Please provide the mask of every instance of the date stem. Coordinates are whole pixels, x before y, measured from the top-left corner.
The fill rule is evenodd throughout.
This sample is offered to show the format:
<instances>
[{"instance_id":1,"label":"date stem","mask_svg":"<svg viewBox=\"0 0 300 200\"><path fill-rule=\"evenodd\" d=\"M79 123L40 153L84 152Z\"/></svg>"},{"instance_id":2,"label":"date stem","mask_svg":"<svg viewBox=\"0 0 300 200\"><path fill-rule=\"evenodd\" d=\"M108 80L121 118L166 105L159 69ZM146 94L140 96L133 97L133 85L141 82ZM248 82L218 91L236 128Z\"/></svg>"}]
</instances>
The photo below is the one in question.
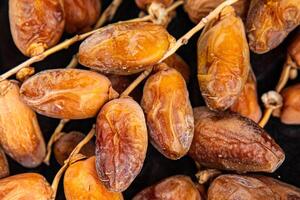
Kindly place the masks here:
<instances>
[{"instance_id":1,"label":"date stem","mask_svg":"<svg viewBox=\"0 0 300 200\"><path fill-rule=\"evenodd\" d=\"M115 15L116 12L122 2L122 0L113 0L112 2L106 9L102 14L100 18L97 22L95 26L94 25L94 29L96 29L104 25L107 21L111 21Z\"/></svg>"}]
</instances>

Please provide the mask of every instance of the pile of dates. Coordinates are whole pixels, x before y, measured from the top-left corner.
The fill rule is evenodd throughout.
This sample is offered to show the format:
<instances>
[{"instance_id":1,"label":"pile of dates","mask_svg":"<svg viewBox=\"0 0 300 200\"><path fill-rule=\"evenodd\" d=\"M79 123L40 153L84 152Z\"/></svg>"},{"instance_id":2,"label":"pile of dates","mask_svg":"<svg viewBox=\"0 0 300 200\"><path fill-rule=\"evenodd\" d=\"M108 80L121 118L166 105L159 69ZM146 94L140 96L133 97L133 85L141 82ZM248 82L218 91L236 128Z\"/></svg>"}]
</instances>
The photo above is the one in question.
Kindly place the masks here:
<instances>
[{"instance_id":1,"label":"pile of dates","mask_svg":"<svg viewBox=\"0 0 300 200\"><path fill-rule=\"evenodd\" d=\"M165 59L165 55L176 46L176 40L168 31L165 25L142 20L126 21L106 25L82 41L76 54L78 66L71 68L60 67L29 74L18 80L8 79L0 81L0 200L46 200L62 198L56 196L57 176L51 185L49 181L53 176L46 178L35 169L42 164L48 151L44 137L51 138L42 133L48 127L40 127L38 119L39 115L62 120L73 120L79 127L82 119L95 124L95 138L87 142L76 155L78 159L74 159L74 151L80 142L86 139L86 135L76 129L69 132L61 131L54 141L53 152L55 159L44 173L63 177L62 189L66 200L120 200L124 199L147 200L300 200L300 189L271 177L271 173L276 171L288 157L275 139L258 124L263 116L257 91L256 77L251 66L250 53L263 54L271 51L280 45L300 24L300 0L239 0L231 6L225 6L211 21L204 18L224 1L220 0L183 0L181 12L185 11L193 23L206 22L193 51L197 58L197 66L195 71L176 53ZM10 32L15 45L23 55L30 57L43 56L43 52L59 43L63 34L80 34L92 30L102 13L103 2L99 0L8 0ZM189 176L179 173L157 181L141 180L149 185L140 191L130 188L135 180L142 178L141 171L155 177L152 171L156 171L164 164L150 155L153 147L170 163L180 163L184 158L192 160L186 168L198 168L198 176ZM285 124L300 125L300 83L285 88L281 93L282 103L275 115ZM132 8L151 13L151 8L158 5L163 11L178 1L172 0L135 0L136 6ZM295 73L300 67L300 33L291 42L286 52ZM191 104L189 84L197 84L206 105L199 106ZM28 170L15 174L16 170L8 165L7 156ZM57 174L54 164L63 166ZM199 83L189 81L194 77ZM146 80L136 82L141 77ZM145 169L147 163L153 163Z\"/></svg>"}]
</instances>

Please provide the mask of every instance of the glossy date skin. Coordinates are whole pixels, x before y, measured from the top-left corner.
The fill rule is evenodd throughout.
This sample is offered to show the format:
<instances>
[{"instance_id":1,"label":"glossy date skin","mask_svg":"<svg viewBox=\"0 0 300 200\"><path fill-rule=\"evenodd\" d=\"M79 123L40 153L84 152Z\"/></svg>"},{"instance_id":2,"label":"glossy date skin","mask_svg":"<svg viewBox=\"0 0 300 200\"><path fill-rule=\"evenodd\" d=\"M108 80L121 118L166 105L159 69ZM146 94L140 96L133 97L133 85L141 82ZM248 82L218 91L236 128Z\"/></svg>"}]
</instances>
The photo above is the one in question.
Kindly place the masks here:
<instances>
[{"instance_id":1,"label":"glossy date skin","mask_svg":"<svg viewBox=\"0 0 300 200\"><path fill-rule=\"evenodd\" d=\"M110 191L119 192L125 191L140 172L143 165L146 154L148 142L147 129L144 114L142 108L133 100L129 97L118 99L116 99L109 102L103 106L97 118L96 127L96 167L99 178Z\"/></svg>"},{"instance_id":2,"label":"glossy date skin","mask_svg":"<svg viewBox=\"0 0 300 200\"><path fill-rule=\"evenodd\" d=\"M164 64L165 63L170 67L175 69L179 72L181 73L181 74L184 78L187 84L189 82L190 74L191 74L189 65L177 54L176 53L172 55L171 56L164 60Z\"/></svg>"},{"instance_id":3,"label":"glossy date skin","mask_svg":"<svg viewBox=\"0 0 300 200\"><path fill-rule=\"evenodd\" d=\"M186 176L180 175L176 176L173 176L165 179L158 183L143 190L136 195L133 199L134 200L180 200L200 200L202 199L199 192L197 188L190 178Z\"/></svg>"},{"instance_id":4,"label":"glossy date skin","mask_svg":"<svg viewBox=\"0 0 300 200\"><path fill-rule=\"evenodd\" d=\"M198 52L198 80L201 92L208 107L214 110L225 110L232 106L239 96L243 89L249 73L250 67L249 47L248 46L245 34L243 22L239 17L236 17L232 7L226 7L222 12L219 19L212 24L208 24L205 31L200 37L197 44ZM211 29L207 27L212 26Z\"/></svg>"},{"instance_id":5,"label":"glossy date skin","mask_svg":"<svg viewBox=\"0 0 300 200\"><path fill-rule=\"evenodd\" d=\"M284 89L281 94L283 98L283 105L281 109L280 118L281 118L281 122L285 124L293 124L295 125L300 124L300 84L295 84L297 85L294 85Z\"/></svg>"},{"instance_id":6,"label":"glossy date skin","mask_svg":"<svg viewBox=\"0 0 300 200\"><path fill-rule=\"evenodd\" d=\"M195 129L193 142L189 151L189 155L199 164L210 168L236 171L241 173L248 172L267 172L272 173L282 164L285 158L285 155L283 151L269 135L253 121L232 112L219 112L211 111L204 107L194 108Z\"/></svg>"},{"instance_id":7,"label":"glossy date skin","mask_svg":"<svg viewBox=\"0 0 300 200\"><path fill-rule=\"evenodd\" d=\"M98 177L95 166L95 155L85 160L76 162L76 163L71 165L66 171L64 177L64 190L65 196L67 200L83 199L100 200L123 200L122 193L116 193L108 191Z\"/></svg>"},{"instance_id":8,"label":"glossy date skin","mask_svg":"<svg viewBox=\"0 0 300 200\"><path fill-rule=\"evenodd\" d=\"M9 165L5 154L3 150L2 149L1 147L0 150L0 178L3 178L8 176L10 172L9 169Z\"/></svg>"},{"instance_id":9,"label":"glossy date skin","mask_svg":"<svg viewBox=\"0 0 300 200\"><path fill-rule=\"evenodd\" d=\"M135 0L136 3L139 8L145 10L153 3L159 3L165 6L166 7L170 6L173 2L173 0Z\"/></svg>"},{"instance_id":10,"label":"glossy date skin","mask_svg":"<svg viewBox=\"0 0 300 200\"><path fill-rule=\"evenodd\" d=\"M300 6L299 1L295 0L252 0L251 2L249 11L247 19L247 24L246 26L250 49L256 53L261 54L265 53L277 47L286 38L288 34L300 24Z\"/></svg>"},{"instance_id":11,"label":"glossy date skin","mask_svg":"<svg viewBox=\"0 0 300 200\"><path fill-rule=\"evenodd\" d=\"M24 167L31 168L37 167L43 161L45 154L45 143L38 122L36 115L27 105L23 103L19 95L19 88L17 84L11 81L5 80L0 83L0 128L0 143L2 147L6 154L7 154Z\"/></svg>"},{"instance_id":12,"label":"glossy date skin","mask_svg":"<svg viewBox=\"0 0 300 200\"><path fill-rule=\"evenodd\" d=\"M9 0L9 15L10 27L13 39L15 44L22 53L27 56L34 56L39 54L43 52L47 49L57 44L64 30L65 20L63 2L60 0Z\"/></svg>"},{"instance_id":13,"label":"glossy date skin","mask_svg":"<svg viewBox=\"0 0 300 200\"><path fill-rule=\"evenodd\" d=\"M157 63L174 43L175 39L168 33L164 27L147 22L133 22L129 23L121 23L110 25L86 39L80 46L78 56L79 62L85 66L99 71L105 73L109 73L119 75L128 75L140 72L152 65L157 64Z\"/></svg>"},{"instance_id":14,"label":"glossy date skin","mask_svg":"<svg viewBox=\"0 0 300 200\"><path fill-rule=\"evenodd\" d=\"M55 69L53 70L48 70L40 72L28 79L23 83L20 91L23 101L38 113L50 117L62 119L84 119L96 116L102 105L109 100L117 96L117 93L112 89L110 81L104 76L95 72L77 69Z\"/></svg>"},{"instance_id":15,"label":"glossy date skin","mask_svg":"<svg viewBox=\"0 0 300 200\"><path fill-rule=\"evenodd\" d=\"M192 141L194 129L194 122L192 109L187 88L184 80L180 73L174 69L170 68L166 65L159 65L165 68L160 70L153 75L149 77L145 84L142 98L141 105L145 113L151 142L156 148L159 151L165 156L170 159L177 160L184 156L188 151Z\"/></svg>"}]
</instances>

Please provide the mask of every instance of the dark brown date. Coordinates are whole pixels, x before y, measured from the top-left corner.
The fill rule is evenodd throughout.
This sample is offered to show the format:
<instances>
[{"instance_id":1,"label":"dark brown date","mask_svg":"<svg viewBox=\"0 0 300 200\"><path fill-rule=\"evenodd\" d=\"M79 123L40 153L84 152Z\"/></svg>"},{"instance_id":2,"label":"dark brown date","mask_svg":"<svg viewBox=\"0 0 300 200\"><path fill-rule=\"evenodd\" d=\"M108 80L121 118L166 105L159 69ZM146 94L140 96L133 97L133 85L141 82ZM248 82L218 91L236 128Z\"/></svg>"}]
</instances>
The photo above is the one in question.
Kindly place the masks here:
<instances>
[{"instance_id":1,"label":"dark brown date","mask_svg":"<svg viewBox=\"0 0 300 200\"><path fill-rule=\"evenodd\" d=\"M251 120L234 113L228 112L215 112L203 107L194 108L195 127L194 138L190 149L189 154L195 161L204 166L211 168L228 170L232 170L240 172L255 172L259 171L264 172L273 172L281 165L285 158L285 155L283 151L279 146L264 130Z\"/></svg>"},{"instance_id":2,"label":"dark brown date","mask_svg":"<svg viewBox=\"0 0 300 200\"><path fill-rule=\"evenodd\" d=\"M298 33L291 44L289 45L288 50L289 55L293 58L292 59L296 64L299 69L300 67L300 30Z\"/></svg>"},{"instance_id":3,"label":"dark brown date","mask_svg":"<svg viewBox=\"0 0 300 200\"><path fill-rule=\"evenodd\" d=\"M135 101L128 97L129 98L114 99L103 106L97 118L96 129L96 168L100 179L109 191L120 192L126 190L139 173L143 165L146 154L148 142L147 133L147 129L144 114L142 108Z\"/></svg>"},{"instance_id":4,"label":"dark brown date","mask_svg":"<svg viewBox=\"0 0 300 200\"><path fill-rule=\"evenodd\" d=\"M0 179L5 177L9 176L10 171L9 170L9 165L5 154L3 150L2 149L1 147L0 150Z\"/></svg>"},{"instance_id":5,"label":"dark brown date","mask_svg":"<svg viewBox=\"0 0 300 200\"><path fill-rule=\"evenodd\" d=\"M150 3L160 3L166 7L170 6L173 2L173 0L135 0L136 3L139 8L145 10L152 4Z\"/></svg>"},{"instance_id":6,"label":"dark brown date","mask_svg":"<svg viewBox=\"0 0 300 200\"><path fill-rule=\"evenodd\" d=\"M55 45L59 41L62 34L64 30L65 20L63 2L59 0L9 0L9 15L10 27L13 39L15 44L22 53L27 56L34 56L39 54L43 52L47 49Z\"/></svg>"},{"instance_id":7,"label":"dark brown date","mask_svg":"<svg viewBox=\"0 0 300 200\"><path fill-rule=\"evenodd\" d=\"M300 124L300 84L295 84L297 85L294 85L284 89L281 94L282 94L283 100L283 106L282 106L280 115L281 121L282 122L286 124L296 124L294 125Z\"/></svg>"}]
</instances>

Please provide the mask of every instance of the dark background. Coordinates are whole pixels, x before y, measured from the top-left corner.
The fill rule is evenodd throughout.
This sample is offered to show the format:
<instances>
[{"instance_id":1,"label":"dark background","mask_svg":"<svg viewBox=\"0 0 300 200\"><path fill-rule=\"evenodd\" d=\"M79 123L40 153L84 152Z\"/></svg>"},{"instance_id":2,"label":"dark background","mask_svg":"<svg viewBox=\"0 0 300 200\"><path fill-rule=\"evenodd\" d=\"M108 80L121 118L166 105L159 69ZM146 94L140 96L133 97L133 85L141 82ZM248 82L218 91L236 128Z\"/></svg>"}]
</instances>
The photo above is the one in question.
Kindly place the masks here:
<instances>
[{"instance_id":1,"label":"dark background","mask_svg":"<svg viewBox=\"0 0 300 200\"><path fill-rule=\"evenodd\" d=\"M130 199L140 190L164 178L178 174L185 174L191 176L196 172L196 168L193 162L189 157L185 157L177 161L172 161L165 158L150 145L149 146L147 156L142 171L132 184L129 189L124 192L125 199ZM286 159L282 166L273 174L269 175L296 186L300 187L300 126L288 126L280 123L280 119L272 118L266 127L266 129L270 134L284 150L286 154ZM279 78L282 67L286 57L286 48L289 43L298 30L296 30L276 49L266 54L262 55L251 54L251 61L254 71L257 76L259 95L274 88ZM2 74L26 59L14 45L10 32L8 16L8 0L0 0L0 23L1 27L0 34L0 73ZM191 80L188 85L190 93L190 96L193 107L204 105L198 86L196 75L196 43L200 33L198 33L191 39L187 45L179 49L178 52L189 65L192 72ZM78 43L67 50L64 50L49 57L45 61L34 64L37 71L53 68L62 68L66 66L78 48ZM43 174L47 179L51 183L54 176L59 169L59 165L52 156L50 167L43 165L34 169L26 169L21 166L9 158L10 170L12 175L25 172L35 172ZM176 38L180 37L194 26L189 20L182 8L179 8L176 17L168 27L169 32ZM136 6L133 0L124 0L113 21L125 20L137 17L140 11ZM44 117L39 115L38 117L46 142L48 140L60 120ZM79 120L70 122L64 129L65 132L76 130L87 133L96 119L89 120ZM62 185L60 183L60 188L57 197L60 200L64 198ZM290 81L289 85L297 83L300 79ZM104 0L103 5L104 9L110 1ZM64 35L62 39L72 37L69 35Z\"/></svg>"}]
</instances>

